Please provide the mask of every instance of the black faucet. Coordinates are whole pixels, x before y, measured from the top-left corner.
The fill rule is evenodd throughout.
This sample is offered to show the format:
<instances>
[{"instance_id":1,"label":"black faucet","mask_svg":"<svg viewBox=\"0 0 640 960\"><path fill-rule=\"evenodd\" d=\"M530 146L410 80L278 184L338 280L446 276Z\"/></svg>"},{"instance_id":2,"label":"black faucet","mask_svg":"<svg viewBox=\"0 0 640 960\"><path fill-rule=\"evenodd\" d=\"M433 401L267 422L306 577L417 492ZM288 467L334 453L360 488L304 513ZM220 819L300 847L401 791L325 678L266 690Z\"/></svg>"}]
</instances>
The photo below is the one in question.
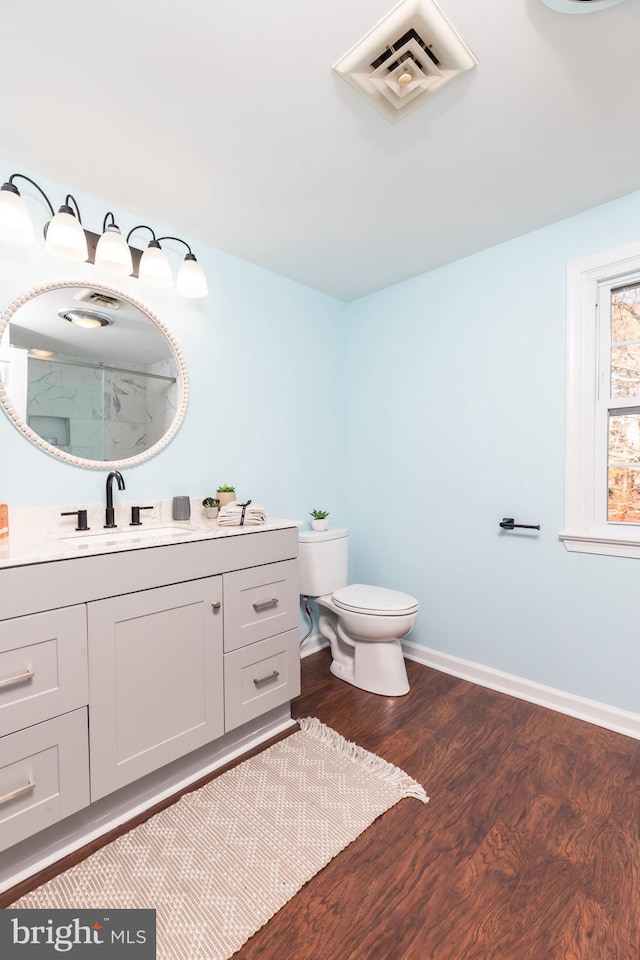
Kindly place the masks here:
<instances>
[{"instance_id":1,"label":"black faucet","mask_svg":"<svg viewBox=\"0 0 640 960\"><path fill-rule=\"evenodd\" d=\"M109 473L106 480L106 497L105 528L113 528L117 526L115 522L115 514L113 506L113 499L112 482L116 478L119 490L125 490L125 483L121 473L116 470Z\"/></svg>"}]
</instances>

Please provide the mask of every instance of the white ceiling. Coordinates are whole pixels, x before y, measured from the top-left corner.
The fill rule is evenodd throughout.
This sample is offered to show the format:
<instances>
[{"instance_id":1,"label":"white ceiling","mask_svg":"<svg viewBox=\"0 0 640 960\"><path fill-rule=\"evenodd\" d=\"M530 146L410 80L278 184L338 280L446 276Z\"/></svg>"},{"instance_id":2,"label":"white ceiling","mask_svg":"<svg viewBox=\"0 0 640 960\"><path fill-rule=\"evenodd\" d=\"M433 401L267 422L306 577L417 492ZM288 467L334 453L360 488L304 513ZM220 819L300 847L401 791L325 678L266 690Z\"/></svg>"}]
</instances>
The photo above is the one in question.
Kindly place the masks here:
<instances>
[{"instance_id":1,"label":"white ceiling","mask_svg":"<svg viewBox=\"0 0 640 960\"><path fill-rule=\"evenodd\" d=\"M389 123L330 67L393 7L393 0L181 0L111 0L107 2L22 0L3 5L2 20L0 159L3 180L20 165L66 186L126 209L150 224L166 224L178 235L207 244L348 301L640 188L640 0L629 0L586 16L557 13L538 0L440 0L440 5L480 62L479 67L448 85L395 125Z\"/></svg>"}]
</instances>

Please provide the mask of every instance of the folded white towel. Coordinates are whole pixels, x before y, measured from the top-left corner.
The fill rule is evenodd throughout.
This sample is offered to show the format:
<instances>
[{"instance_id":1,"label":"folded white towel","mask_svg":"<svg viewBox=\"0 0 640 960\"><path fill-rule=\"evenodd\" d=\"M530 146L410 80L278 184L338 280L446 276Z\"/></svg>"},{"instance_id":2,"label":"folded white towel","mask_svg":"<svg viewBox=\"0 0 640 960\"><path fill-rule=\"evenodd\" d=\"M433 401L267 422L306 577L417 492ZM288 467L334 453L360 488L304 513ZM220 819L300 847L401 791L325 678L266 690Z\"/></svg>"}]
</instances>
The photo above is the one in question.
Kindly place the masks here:
<instances>
[{"instance_id":1,"label":"folded white towel","mask_svg":"<svg viewBox=\"0 0 640 960\"><path fill-rule=\"evenodd\" d=\"M249 501L246 506L235 501L232 501L221 508L219 512L218 523L223 526L256 525L260 525L266 523L266 514L263 507L259 504Z\"/></svg>"},{"instance_id":2,"label":"folded white towel","mask_svg":"<svg viewBox=\"0 0 640 960\"><path fill-rule=\"evenodd\" d=\"M266 521L258 519L247 519L245 515L244 523L241 523L241 519L239 516L234 518L219 518L219 526L244 526L263 525Z\"/></svg>"}]
</instances>

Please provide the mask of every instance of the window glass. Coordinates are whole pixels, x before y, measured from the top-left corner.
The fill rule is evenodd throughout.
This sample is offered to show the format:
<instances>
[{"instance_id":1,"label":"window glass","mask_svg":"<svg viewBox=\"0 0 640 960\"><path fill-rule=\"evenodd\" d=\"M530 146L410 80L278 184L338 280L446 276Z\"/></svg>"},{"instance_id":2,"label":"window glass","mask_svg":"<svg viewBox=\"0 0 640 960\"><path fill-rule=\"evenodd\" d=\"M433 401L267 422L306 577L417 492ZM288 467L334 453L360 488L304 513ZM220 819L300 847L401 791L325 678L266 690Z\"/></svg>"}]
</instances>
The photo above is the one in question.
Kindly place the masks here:
<instances>
[{"instance_id":1,"label":"window glass","mask_svg":"<svg viewBox=\"0 0 640 960\"><path fill-rule=\"evenodd\" d=\"M636 408L629 411L609 410L608 449L609 459L608 468L608 522L640 523L640 409Z\"/></svg>"},{"instance_id":2,"label":"window glass","mask_svg":"<svg viewBox=\"0 0 640 960\"><path fill-rule=\"evenodd\" d=\"M611 380L611 398L640 397L640 283L612 290L611 295L611 307L610 332L611 354L610 374Z\"/></svg>"}]
</instances>

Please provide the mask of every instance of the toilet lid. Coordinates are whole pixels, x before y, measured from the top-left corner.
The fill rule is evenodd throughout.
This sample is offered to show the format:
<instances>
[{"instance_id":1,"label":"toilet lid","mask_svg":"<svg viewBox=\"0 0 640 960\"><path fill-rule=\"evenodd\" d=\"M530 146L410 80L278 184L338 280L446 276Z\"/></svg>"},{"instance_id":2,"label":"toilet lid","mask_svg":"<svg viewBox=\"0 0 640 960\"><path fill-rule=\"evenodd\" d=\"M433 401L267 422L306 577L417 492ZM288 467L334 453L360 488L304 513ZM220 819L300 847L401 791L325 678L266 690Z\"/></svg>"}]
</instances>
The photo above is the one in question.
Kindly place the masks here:
<instances>
[{"instance_id":1,"label":"toilet lid","mask_svg":"<svg viewBox=\"0 0 640 960\"><path fill-rule=\"evenodd\" d=\"M415 598L407 594L387 588L360 584L354 584L338 589L333 594L333 599L337 607L352 612L358 612L376 615L407 615L417 611L419 604Z\"/></svg>"}]
</instances>

